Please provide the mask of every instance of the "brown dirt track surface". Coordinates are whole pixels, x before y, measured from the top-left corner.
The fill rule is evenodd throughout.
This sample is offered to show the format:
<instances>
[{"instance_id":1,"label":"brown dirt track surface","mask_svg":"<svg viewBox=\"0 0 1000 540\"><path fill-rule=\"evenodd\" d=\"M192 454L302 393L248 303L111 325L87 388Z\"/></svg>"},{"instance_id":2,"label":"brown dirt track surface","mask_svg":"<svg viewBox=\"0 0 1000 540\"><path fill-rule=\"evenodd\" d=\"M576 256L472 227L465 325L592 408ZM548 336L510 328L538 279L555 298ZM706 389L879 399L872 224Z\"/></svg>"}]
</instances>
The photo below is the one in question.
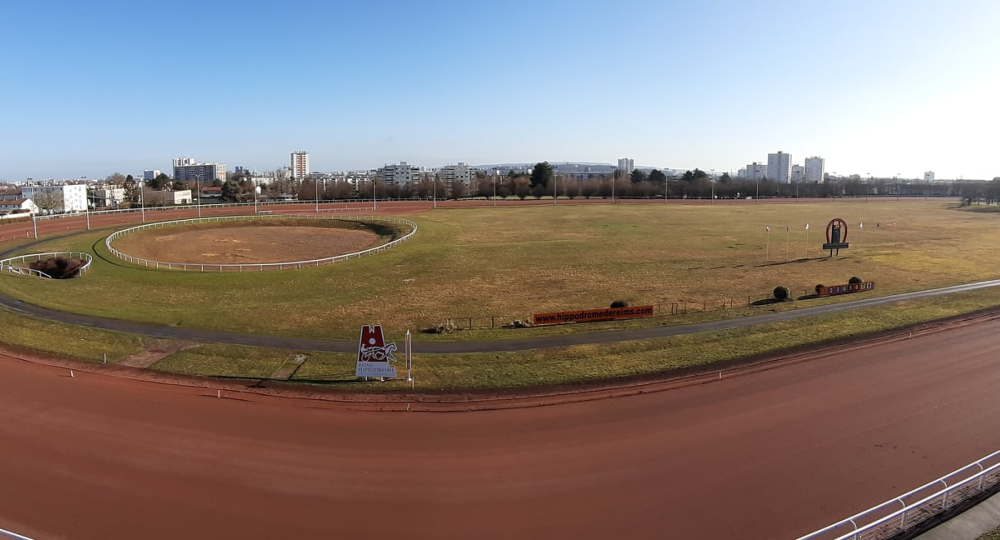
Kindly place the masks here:
<instances>
[{"instance_id":1,"label":"brown dirt track surface","mask_svg":"<svg viewBox=\"0 0 1000 540\"><path fill-rule=\"evenodd\" d=\"M287 262L319 259L361 251L374 245L378 237L372 231L333 228L298 226L226 226L222 227L176 227L152 229L120 237L115 242L115 248L124 253L144 259L167 262L217 264L245 264Z\"/></svg>"},{"instance_id":2,"label":"brown dirt track surface","mask_svg":"<svg viewBox=\"0 0 1000 540\"><path fill-rule=\"evenodd\" d=\"M220 400L214 390L155 384L62 369L0 356L0 526L38 538L589 538L794 538L923 484L1000 448L998 384L1000 380L1000 320L989 320L831 353L815 353L808 360L705 384L637 396L543 407L459 414L365 412L330 403L232 393Z\"/></svg>"}]
</instances>

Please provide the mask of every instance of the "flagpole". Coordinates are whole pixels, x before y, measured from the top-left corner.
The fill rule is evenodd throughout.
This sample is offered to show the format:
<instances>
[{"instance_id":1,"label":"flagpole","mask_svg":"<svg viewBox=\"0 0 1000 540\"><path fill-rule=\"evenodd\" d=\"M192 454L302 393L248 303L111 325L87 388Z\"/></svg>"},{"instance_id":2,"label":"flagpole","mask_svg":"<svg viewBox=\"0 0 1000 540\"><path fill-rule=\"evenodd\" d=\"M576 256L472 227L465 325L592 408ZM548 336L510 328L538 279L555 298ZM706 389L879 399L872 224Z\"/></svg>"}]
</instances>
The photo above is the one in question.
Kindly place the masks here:
<instances>
[{"instance_id":1,"label":"flagpole","mask_svg":"<svg viewBox=\"0 0 1000 540\"><path fill-rule=\"evenodd\" d=\"M859 222L859 256L863 250L863 221Z\"/></svg>"},{"instance_id":2,"label":"flagpole","mask_svg":"<svg viewBox=\"0 0 1000 540\"><path fill-rule=\"evenodd\" d=\"M766 231L766 249L765 256L766 262L769 261L769 244L770 228L771 227L767 226Z\"/></svg>"},{"instance_id":3,"label":"flagpole","mask_svg":"<svg viewBox=\"0 0 1000 540\"><path fill-rule=\"evenodd\" d=\"M789 259L789 254L790 234L790 229L786 224L786 263Z\"/></svg>"},{"instance_id":4,"label":"flagpole","mask_svg":"<svg viewBox=\"0 0 1000 540\"><path fill-rule=\"evenodd\" d=\"M809 242L808 244L809 230L809 224L807 223L805 228L806 234L806 248L805 255L807 259L808 257L808 248Z\"/></svg>"},{"instance_id":5,"label":"flagpole","mask_svg":"<svg viewBox=\"0 0 1000 540\"><path fill-rule=\"evenodd\" d=\"M880 222L877 222L876 229L876 248L875 255L877 256L879 250L880 242Z\"/></svg>"},{"instance_id":6,"label":"flagpole","mask_svg":"<svg viewBox=\"0 0 1000 540\"><path fill-rule=\"evenodd\" d=\"M411 389L413 380L412 375L412 356L411 335L408 329L405 336L405 351L407 374L407 381L411 383Z\"/></svg>"}]
</instances>

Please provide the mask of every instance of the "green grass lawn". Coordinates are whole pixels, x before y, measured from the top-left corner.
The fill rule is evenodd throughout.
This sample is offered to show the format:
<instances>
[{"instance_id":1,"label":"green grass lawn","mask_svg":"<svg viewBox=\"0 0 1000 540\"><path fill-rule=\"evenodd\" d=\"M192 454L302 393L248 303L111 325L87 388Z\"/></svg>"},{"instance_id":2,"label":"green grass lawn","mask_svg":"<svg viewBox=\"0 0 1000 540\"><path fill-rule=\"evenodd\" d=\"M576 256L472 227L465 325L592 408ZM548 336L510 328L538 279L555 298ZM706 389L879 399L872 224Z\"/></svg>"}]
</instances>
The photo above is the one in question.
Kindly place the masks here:
<instances>
[{"instance_id":1,"label":"green grass lawn","mask_svg":"<svg viewBox=\"0 0 1000 540\"><path fill-rule=\"evenodd\" d=\"M88 250L97 255L91 272L81 279L52 281L0 276L0 284L8 294L30 303L78 313L183 327L317 338L353 339L360 324L379 323L396 332L429 328L449 319L466 328L470 317L476 330L422 339L487 339L684 322L696 319L702 307L717 308L702 318L739 316L752 310L717 311L723 303L746 307L747 300L764 298L776 285L786 285L796 297L811 291L816 284L840 284L855 276L878 283L874 294L882 295L1000 277L994 258L999 247L998 214L963 212L939 201L830 202L794 204L642 205L572 205L502 208L442 209L406 216L421 227L413 239L376 256L315 268L272 272L226 273L172 272L133 267L110 256L103 245L104 231L51 241L29 251ZM618 298L634 305L655 304L666 314L675 305L689 311L688 316L598 325L569 325L553 329L499 330L494 328L515 318L528 319L532 313L605 307ZM819 248L827 220L838 216L848 221L851 248L831 259ZM781 309L850 299L844 298L782 304Z\"/></svg>"},{"instance_id":2,"label":"green grass lawn","mask_svg":"<svg viewBox=\"0 0 1000 540\"><path fill-rule=\"evenodd\" d=\"M109 231L97 231L49 241L24 252L80 250L96 254L92 270L82 278L59 281L0 275L0 285L6 293L27 302L78 313L194 328L330 339L356 339L360 324L383 323L390 338L451 319L465 327L470 316L479 329L443 336L419 335L414 354L418 390L448 390L557 384L666 371L786 351L818 342L842 340L1000 305L1000 290L989 289L750 328L642 341L497 354L421 355L418 341L437 339L496 339L703 321L850 300L858 295L791 302L747 309L747 299L760 299L777 285L789 286L794 296L811 293L815 284L842 284L855 275L878 283L874 294L881 295L997 278L998 213L963 212L948 204L918 201L834 202L798 204L640 205L594 205L436 210L406 216L421 227L413 239L376 256L316 268L266 272L197 273L137 268L109 256L103 242ZM156 363L154 370L210 376L268 378L296 352L309 355L291 381L354 390L403 390L404 382L360 383L354 380L354 355L206 344L184 349ZM99 362L105 351L113 363L149 345L147 338L51 323L0 310L0 342ZM540 312L603 307L618 299L659 306L663 314L651 319L512 330L488 327L491 315L502 322ZM831 260L820 249L825 223L835 216L848 221L851 248ZM684 314L668 315L672 306L683 307Z\"/></svg>"},{"instance_id":3,"label":"green grass lawn","mask_svg":"<svg viewBox=\"0 0 1000 540\"><path fill-rule=\"evenodd\" d=\"M836 343L971 312L1000 304L1000 288L941 296L841 313L725 331L619 343L576 346L508 353L453 354L422 354L418 342L414 344L414 376L419 390L442 391L563 384L648 374L688 368L707 368L710 364L752 357L762 357L800 349L819 342ZM155 365L156 370L199 375L266 379L295 353L309 356L290 381L345 390L396 391L410 389L404 380L362 383L354 378L356 354L320 353L225 345L203 345L176 353ZM403 359L399 354L398 375L405 379Z\"/></svg>"}]
</instances>

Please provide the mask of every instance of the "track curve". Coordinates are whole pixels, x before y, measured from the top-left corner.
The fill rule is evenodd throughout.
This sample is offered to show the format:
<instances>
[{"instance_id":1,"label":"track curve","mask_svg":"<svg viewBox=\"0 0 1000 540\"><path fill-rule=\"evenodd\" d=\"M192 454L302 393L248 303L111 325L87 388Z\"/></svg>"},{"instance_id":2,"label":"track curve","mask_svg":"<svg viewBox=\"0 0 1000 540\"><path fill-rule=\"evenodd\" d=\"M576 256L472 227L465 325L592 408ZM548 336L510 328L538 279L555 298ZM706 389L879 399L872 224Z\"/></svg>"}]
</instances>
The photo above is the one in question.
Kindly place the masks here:
<instances>
[{"instance_id":1,"label":"track curve","mask_svg":"<svg viewBox=\"0 0 1000 540\"><path fill-rule=\"evenodd\" d=\"M810 361L708 384L614 400L468 414L366 413L328 404L256 396L223 400L202 389L157 385L61 369L0 357L0 479L5 487L0 504L0 526L39 538L272 538L277 537L484 538L792 538L899 494L1000 448L1000 402L994 398L1000 377L1000 320L990 320L834 353L815 353Z\"/></svg>"}]
</instances>

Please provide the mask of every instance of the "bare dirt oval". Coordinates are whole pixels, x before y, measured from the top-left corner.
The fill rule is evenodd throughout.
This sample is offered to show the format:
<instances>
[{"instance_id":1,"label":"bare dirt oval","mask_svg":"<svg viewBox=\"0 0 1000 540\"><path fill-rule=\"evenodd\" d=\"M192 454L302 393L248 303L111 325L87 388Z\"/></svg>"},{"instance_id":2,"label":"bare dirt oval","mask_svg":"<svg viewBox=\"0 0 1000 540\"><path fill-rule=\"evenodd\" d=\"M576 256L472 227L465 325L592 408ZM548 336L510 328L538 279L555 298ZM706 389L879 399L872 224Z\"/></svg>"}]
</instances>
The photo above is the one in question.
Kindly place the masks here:
<instances>
[{"instance_id":1,"label":"bare dirt oval","mask_svg":"<svg viewBox=\"0 0 1000 540\"><path fill-rule=\"evenodd\" d=\"M197 264L249 264L290 262L320 259L361 251L384 243L385 239L358 222L332 226L308 226L303 224L246 222L229 224L215 223L181 227L156 228L120 237L115 240L115 248L124 253L147 260L174 263Z\"/></svg>"}]
</instances>

